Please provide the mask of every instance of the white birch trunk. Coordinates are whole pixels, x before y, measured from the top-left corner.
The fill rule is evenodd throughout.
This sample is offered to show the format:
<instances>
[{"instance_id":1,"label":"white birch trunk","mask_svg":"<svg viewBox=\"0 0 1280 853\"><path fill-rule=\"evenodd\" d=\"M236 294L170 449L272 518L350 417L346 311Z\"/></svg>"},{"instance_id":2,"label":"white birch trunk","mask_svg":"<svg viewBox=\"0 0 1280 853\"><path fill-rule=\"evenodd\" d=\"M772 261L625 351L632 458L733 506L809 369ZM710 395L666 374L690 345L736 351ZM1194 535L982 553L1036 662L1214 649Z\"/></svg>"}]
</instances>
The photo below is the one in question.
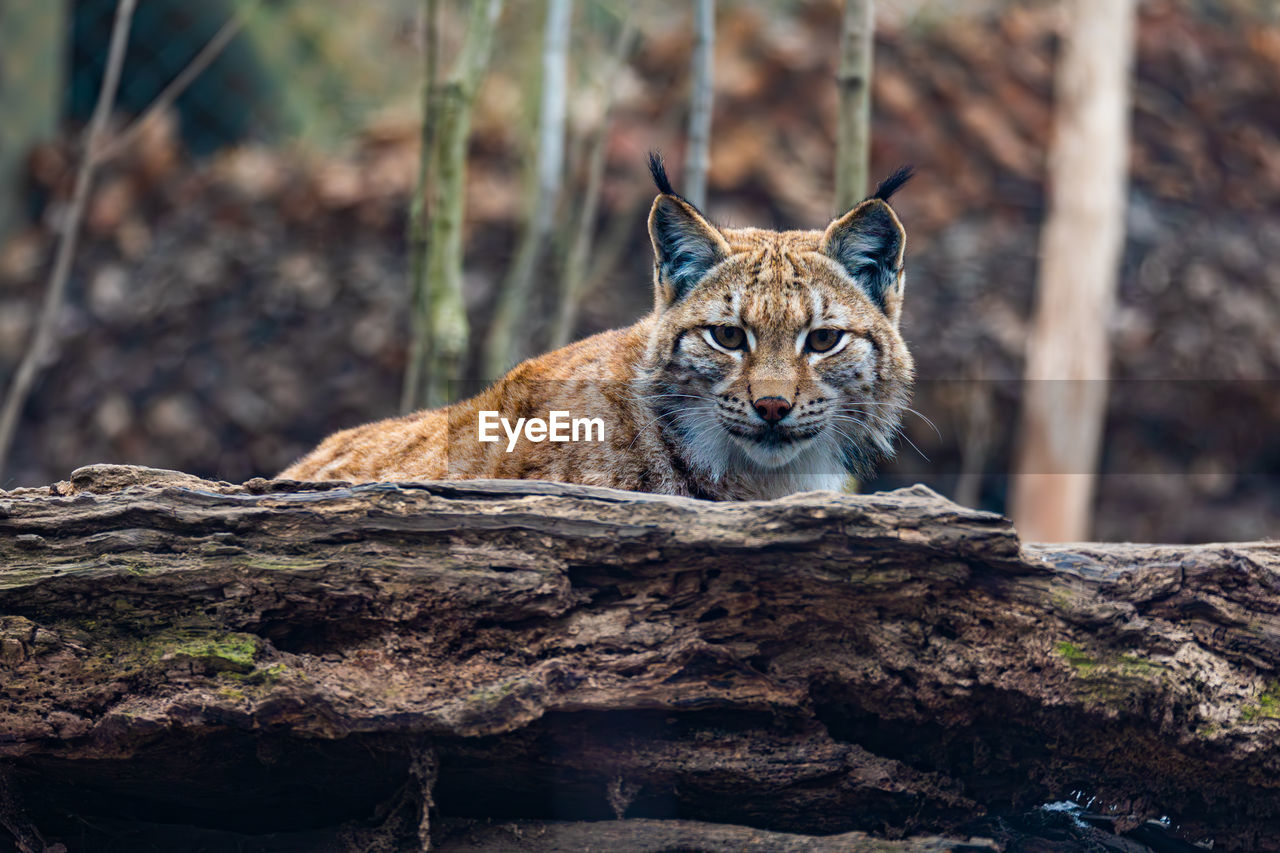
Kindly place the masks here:
<instances>
[{"instance_id":1,"label":"white birch trunk","mask_svg":"<svg viewBox=\"0 0 1280 853\"><path fill-rule=\"evenodd\" d=\"M1057 73L1055 131L1049 166L1049 213L1042 237L1038 300L1025 373L1027 391L1020 426L1021 444L1016 468L1011 513L1024 538L1033 541L1076 541L1088 537L1101 436L1105 417L1109 355L1108 325L1111 318L1123 241L1129 143L1130 85L1135 19L1134 0L1068 0L1069 20Z\"/></svg>"},{"instance_id":2,"label":"white birch trunk","mask_svg":"<svg viewBox=\"0 0 1280 853\"><path fill-rule=\"evenodd\" d=\"M619 79L635 39L636 30L633 17L628 15L614 45L609 69L604 78L602 95L604 104L599 126L593 136L589 147L586 185L583 194L580 216L576 222L562 278L562 284L556 308L557 312L550 338L552 350L564 346L570 342L583 293L592 234L602 189L611 114L615 102Z\"/></svg>"},{"instance_id":3,"label":"white birch trunk","mask_svg":"<svg viewBox=\"0 0 1280 853\"><path fill-rule=\"evenodd\" d=\"M524 355L524 347L528 340L528 327L520 321L527 317L537 270L557 220L559 200L563 181L566 119L568 43L573 0L548 0L542 58L542 82L539 115L534 194L528 206L528 219L512 270L499 293L496 310L486 343L482 368L486 379L496 379Z\"/></svg>"}]
</instances>

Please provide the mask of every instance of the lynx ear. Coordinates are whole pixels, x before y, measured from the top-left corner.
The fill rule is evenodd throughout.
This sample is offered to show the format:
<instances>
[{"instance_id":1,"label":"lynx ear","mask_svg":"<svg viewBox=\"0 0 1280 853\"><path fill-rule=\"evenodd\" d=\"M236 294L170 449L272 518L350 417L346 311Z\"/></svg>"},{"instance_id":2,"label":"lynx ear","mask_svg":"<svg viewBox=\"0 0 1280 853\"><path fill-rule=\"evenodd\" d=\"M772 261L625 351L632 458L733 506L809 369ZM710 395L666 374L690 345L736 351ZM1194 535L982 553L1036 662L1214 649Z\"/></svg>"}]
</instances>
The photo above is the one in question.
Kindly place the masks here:
<instances>
[{"instance_id":1,"label":"lynx ear","mask_svg":"<svg viewBox=\"0 0 1280 853\"><path fill-rule=\"evenodd\" d=\"M822 238L820 251L841 265L853 280L883 312L893 314L901 294L897 293L902 272L906 233L896 215L887 203L879 198L874 197L859 204L852 210L830 224Z\"/></svg>"},{"instance_id":2,"label":"lynx ear","mask_svg":"<svg viewBox=\"0 0 1280 853\"><path fill-rule=\"evenodd\" d=\"M673 191L659 156L651 153L650 168L660 193L655 200L648 221L648 225L655 253L655 278L658 305L665 306L679 301L717 264L729 254L730 248L720 231L708 222L696 208Z\"/></svg>"}]
</instances>

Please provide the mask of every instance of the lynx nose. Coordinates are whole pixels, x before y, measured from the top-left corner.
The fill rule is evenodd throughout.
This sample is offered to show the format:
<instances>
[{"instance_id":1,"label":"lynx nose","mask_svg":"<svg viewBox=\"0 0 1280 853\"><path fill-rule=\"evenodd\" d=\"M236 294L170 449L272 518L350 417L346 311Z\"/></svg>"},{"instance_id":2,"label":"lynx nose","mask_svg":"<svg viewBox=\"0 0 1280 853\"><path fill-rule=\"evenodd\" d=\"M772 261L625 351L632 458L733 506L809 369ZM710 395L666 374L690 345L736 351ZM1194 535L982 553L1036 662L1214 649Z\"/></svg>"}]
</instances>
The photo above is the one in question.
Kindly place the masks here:
<instances>
[{"instance_id":1,"label":"lynx nose","mask_svg":"<svg viewBox=\"0 0 1280 853\"><path fill-rule=\"evenodd\" d=\"M777 396L761 397L753 402L754 407L757 413L762 419L771 424L776 423L785 417L791 410L792 406L787 399Z\"/></svg>"}]
</instances>

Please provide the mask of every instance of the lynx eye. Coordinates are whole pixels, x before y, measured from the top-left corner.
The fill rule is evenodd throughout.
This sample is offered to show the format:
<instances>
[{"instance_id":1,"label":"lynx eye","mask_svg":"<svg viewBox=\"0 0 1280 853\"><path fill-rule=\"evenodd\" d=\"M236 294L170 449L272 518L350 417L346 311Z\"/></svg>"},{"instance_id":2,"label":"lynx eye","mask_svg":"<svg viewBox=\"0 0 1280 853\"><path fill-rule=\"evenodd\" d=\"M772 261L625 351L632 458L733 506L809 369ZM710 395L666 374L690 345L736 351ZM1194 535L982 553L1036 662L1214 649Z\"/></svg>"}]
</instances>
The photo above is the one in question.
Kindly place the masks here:
<instances>
[{"instance_id":1,"label":"lynx eye","mask_svg":"<svg viewBox=\"0 0 1280 853\"><path fill-rule=\"evenodd\" d=\"M710 331L711 337L717 345L730 350L745 349L747 340L745 331L740 327L732 326L711 326Z\"/></svg>"},{"instance_id":2,"label":"lynx eye","mask_svg":"<svg viewBox=\"0 0 1280 853\"><path fill-rule=\"evenodd\" d=\"M806 339L805 346L809 351L820 353L830 351L839 343L845 333L839 330L822 328L811 330Z\"/></svg>"}]
</instances>

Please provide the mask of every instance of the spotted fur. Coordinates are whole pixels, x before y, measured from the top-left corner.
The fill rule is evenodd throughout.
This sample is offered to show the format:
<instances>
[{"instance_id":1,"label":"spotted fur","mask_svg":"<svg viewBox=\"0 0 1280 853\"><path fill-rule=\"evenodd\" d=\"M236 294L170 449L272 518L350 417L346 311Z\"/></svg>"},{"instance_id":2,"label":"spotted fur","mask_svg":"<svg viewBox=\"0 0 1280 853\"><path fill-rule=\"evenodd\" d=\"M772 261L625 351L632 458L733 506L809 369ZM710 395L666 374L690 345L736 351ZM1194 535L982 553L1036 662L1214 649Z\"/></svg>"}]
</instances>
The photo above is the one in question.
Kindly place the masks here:
<instances>
[{"instance_id":1,"label":"spotted fur","mask_svg":"<svg viewBox=\"0 0 1280 853\"><path fill-rule=\"evenodd\" d=\"M537 478L715 499L766 499L808 489L840 489L851 475L866 477L876 462L891 455L913 381L913 362L898 329L903 300L905 232L887 200L911 175L901 169L867 199L820 231L775 231L752 228L718 228L672 188L659 157L649 163L659 192L648 220L654 248L654 310L631 327L597 335L521 364L478 396L439 410L425 411L336 433L280 475L287 478L366 481L418 479ZM477 442L477 421L482 410L498 411L508 418L544 416L554 409L606 421L604 442L538 443L521 438L510 454L504 442ZM742 348L725 347L715 335L716 326L742 330ZM836 344L821 353L811 347L815 330L829 341L828 331L840 333Z\"/></svg>"}]
</instances>

